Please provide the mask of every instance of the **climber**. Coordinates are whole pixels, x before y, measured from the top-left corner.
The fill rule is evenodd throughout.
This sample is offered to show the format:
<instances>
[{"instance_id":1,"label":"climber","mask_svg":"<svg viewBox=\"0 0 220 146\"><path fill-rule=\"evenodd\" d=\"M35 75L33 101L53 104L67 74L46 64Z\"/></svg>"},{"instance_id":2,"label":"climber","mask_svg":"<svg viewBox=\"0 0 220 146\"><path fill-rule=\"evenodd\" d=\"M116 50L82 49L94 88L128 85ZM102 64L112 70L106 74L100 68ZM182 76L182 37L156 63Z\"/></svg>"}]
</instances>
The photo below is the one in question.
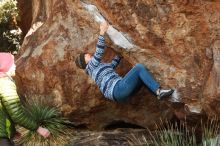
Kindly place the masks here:
<instances>
[{"instance_id":1,"label":"climber","mask_svg":"<svg viewBox=\"0 0 220 146\"><path fill-rule=\"evenodd\" d=\"M140 88L142 84L146 85L147 87L157 95L158 99L162 99L171 95L175 91L172 89L162 89L158 83L157 83L148 70L149 69L146 69L144 65L140 64L136 64L123 78L118 75L114 70L114 69L119 63L122 58L120 55L116 55L113 59L111 63L105 63L101 62L102 57L104 53L105 41L105 40L104 36L108 28L108 24L107 22L103 22L100 26L100 33L96 47L96 51L94 55L93 56L88 53L81 53L76 57L75 62L76 66L80 68L81 69L85 69L86 73L94 80L99 87L101 91L104 95L107 98L114 101L121 102L126 101L130 96L133 93L139 88Z\"/></svg>"},{"instance_id":2,"label":"climber","mask_svg":"<svg viewBox=\"0 0 220 146\"><path fill-rule=\"evenodd\" d=\"M0 146L12 146L14 145L13 141L13 137L14 137L16 132L14 123L24 127L25 128L33 131L36 130L38 134L39 134L45 138L47 138L50 134L49 130L38 125L40 123L38 123L31 118L29 114L22 105L19 97L16 90L16 86L12 78L15 74L15 69L16 67L14 63L14 57L12 54L8 53L0 53Z\"/></svg>"}]
</instances>

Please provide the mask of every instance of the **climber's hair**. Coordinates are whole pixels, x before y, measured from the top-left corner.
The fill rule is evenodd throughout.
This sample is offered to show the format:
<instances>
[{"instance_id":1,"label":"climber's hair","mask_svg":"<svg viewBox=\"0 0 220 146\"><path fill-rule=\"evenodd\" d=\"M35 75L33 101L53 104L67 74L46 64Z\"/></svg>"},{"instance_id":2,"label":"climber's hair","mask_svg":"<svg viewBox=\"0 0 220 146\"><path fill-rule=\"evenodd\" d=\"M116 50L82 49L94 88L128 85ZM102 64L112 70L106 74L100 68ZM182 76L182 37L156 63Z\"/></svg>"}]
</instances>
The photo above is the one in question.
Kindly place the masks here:
<instances>
[{"instance_id":1,"label":"climber's hair","mask_svg":"<svg viewBox=\"0 0 220 146\"><path fill-rule=\"evenodd\" d=\"M81 53L79 54L78 55L75 60L75 63L77 67L81 69L85 69L87 64L86 65L85 56L86 53Z\"/></svg>"}]
</instances>

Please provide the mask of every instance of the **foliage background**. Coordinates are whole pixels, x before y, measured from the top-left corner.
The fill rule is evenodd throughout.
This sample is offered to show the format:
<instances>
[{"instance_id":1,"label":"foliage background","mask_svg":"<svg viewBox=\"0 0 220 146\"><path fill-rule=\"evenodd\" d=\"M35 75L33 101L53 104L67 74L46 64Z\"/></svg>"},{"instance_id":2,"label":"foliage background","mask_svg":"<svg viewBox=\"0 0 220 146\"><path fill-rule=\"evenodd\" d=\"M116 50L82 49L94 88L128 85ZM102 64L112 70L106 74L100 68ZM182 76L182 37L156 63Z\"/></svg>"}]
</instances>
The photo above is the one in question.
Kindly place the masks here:
<instances>
[{"instance_id":1,"label":"foliage background","mask_svg":"<svg viewBox=\"0 0 220 146\"><path fill-rule=\"evenodd\" d=\"M21 31L17 24L18 16L18 12L17 5L16 7L17 1L15 0L0 0L0 39L0 51L3 52L11 52L18 51L19 47L20 49L21 39Z\"/></svg>"}]
</instances>

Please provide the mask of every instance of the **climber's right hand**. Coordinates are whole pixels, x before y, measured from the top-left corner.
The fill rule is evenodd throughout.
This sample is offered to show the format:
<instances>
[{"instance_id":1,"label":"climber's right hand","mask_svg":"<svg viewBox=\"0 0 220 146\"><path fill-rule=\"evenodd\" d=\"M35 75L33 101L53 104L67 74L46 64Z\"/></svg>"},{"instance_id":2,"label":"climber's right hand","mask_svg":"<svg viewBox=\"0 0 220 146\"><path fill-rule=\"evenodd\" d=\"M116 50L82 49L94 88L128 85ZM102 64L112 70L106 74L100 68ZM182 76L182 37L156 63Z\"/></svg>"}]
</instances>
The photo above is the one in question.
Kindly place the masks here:
<instances>
[{"instance_id":1,"label":"climber's right hand","mask_svg":"<svg viewBox=\"0 0 220 146\"><path fill-rule=\"evenodd\" d=\"M100 26L100 35L104 35L106 32L109 26L109 24L105 21L101 23Z\"/></svg>"}]
</instances>

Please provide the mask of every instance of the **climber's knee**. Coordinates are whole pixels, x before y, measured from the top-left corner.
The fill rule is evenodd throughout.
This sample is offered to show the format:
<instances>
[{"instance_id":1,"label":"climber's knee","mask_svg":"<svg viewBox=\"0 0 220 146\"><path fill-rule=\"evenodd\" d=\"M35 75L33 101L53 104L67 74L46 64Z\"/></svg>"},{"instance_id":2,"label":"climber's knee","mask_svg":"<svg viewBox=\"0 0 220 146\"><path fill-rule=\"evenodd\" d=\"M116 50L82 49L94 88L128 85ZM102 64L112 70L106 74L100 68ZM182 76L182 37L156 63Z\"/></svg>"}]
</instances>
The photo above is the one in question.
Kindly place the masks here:
<instances>
[{"instance_id":1,"label":"climber's knee","mask_svg":"<svg viewBox=\"0 0 220 146\"><path fill-rule=\"evenodd\" d=\"M135 68L140 69L138 70L146 69L144 65L140 63L139 63L135 65Z\"/></svg>"}]
</instances>

